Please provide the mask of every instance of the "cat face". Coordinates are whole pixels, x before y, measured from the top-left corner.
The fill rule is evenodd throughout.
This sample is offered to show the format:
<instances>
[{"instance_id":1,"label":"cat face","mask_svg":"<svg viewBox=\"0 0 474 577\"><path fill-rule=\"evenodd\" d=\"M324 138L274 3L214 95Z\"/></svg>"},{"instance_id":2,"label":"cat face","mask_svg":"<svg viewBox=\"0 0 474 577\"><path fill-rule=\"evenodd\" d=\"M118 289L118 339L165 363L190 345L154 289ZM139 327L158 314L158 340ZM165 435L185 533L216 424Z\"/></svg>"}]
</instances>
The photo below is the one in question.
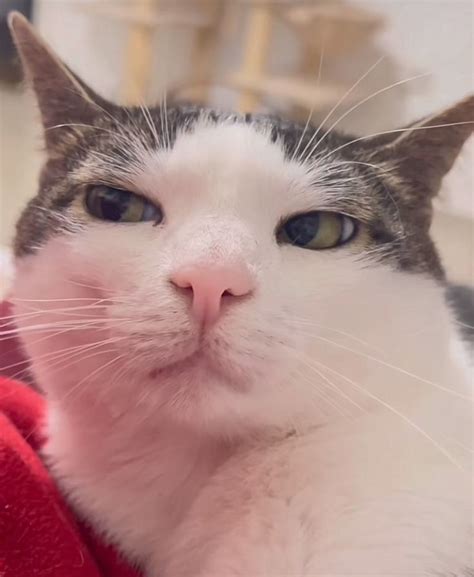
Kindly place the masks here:
<instances>
[{"instance_id":1,"label":"cat face","mask_svg":"<svg viewBox=\"0 0 474 577\"><path fill-rule=\"evenodd\" d=\"M22 21L15 28L21 53L42 109L49 158L42 173L40 190L19 221L16 245L18 271L14 294L18 321L39 382L56 401L119 413L133 409L144 421L169 420L230 435L264 426L282 426L308 417L315 422L332 416L340 406L331 398L335 385L323 367L337 367L344 351L330 345L335 332L390 345L401 332L418 326L410 313L422 287L426 305L417 302L417 315L431 315L442 272L428 233L431 197L469 132L458 130L444 140L445 152L438 163L424 162L420 149L432 141L425 136L422 144L415 129L394 140L374 139L360 141L266 117L240 117L192 107L175 106L170 109L125 109L105 103L54 58ZM472 100L434 123L454 122L474 106ZM37 326L45 326L43 335L34 334ZM314 387L315 378L327 388Z\"/></svg>"},{"instance_id":2,"label":"cat face","mask_svg":"<svg viewBox=\"0 0 474 577\"><path fill-rule=\"evenodd\" d=\"M361 221L347 217L346 227L353 226L347 240L338 246L316 249L300 246L280 238L286 222L296 215L319 213L319 219L334 218L320 228L328 227L328 239L334 243L343 232L333 198L345 187L340 170L331 182L325 169L312 162L306 164L288 159L284 145L264 129L237 121L208 122L201 120L192 129L178 133L172 147L142 149L135 169L124 161L117 172L89 147L89 152L60 186L67 192L77 184L77 191L65 208L46 209L47 218L60 218L58 229L48 225L39 249L20 258L16 296L21 324L22 299L50 299L41 304L45 323L67 323L76 308L85 329L46 339L32 350L43 383L59 382L59 396L69 393L63 370L53 369L49 353L69 346L94 350L96 357L84 354L70 387L84 379L82 389L89 388L88 374L95 371L113 382L113 388L106 386L115 401L122 395L133 404L142 396L193 420L229 420L232 413L267 412L274 418L289 407L292 418L304 407L305 392L287 386L314 341L310 334L341 316L341 304L359 283L368 266L363 256L374 244ZM155 219L133 222L107 220L110 204L102 203L103 212L94 212L93 197L127 189L151 205ZM218 312L195 311L200 297L218 302ZM133 392L119 376L125 370L125 377L134 381ZM102 386L92 379L97 397ZM113 182L115 187L88 183ZM341 229L331 237L331 227ZM93 343L108 343L94 349Z\"/></svg>"}]
</instances>

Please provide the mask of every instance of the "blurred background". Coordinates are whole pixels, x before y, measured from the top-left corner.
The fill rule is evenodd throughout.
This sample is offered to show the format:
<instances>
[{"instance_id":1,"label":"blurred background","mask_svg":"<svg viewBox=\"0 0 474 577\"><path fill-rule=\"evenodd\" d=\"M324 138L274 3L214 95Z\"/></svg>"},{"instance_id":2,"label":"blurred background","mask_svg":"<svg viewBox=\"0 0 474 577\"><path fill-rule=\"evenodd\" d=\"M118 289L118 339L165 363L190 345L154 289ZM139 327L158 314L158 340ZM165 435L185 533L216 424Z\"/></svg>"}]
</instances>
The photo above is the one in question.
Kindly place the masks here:
<instances>
[{"instance_id":1,"label":"blurred background","mask_svg":"<svg viewBox=\"0 0 474 577\"><path fill-rule=\"evenodd\" d=\"M24 91L6 25L6 15L11 8L24 12L66 63L100 94L121 103L157 103L167 95L247 112L272 111L306 122L310 114L313 123L323 122L360 136L399 127L456 101L474 90L474 9L472 0L45 0L0 0L0 272L5 265L16 219L28 199L34 194L42 158L40 126L31 95ZM471 139L445 184L437 205L433 231L451 281L474 286L474 145Z\"/></svg>"}]
</instances>

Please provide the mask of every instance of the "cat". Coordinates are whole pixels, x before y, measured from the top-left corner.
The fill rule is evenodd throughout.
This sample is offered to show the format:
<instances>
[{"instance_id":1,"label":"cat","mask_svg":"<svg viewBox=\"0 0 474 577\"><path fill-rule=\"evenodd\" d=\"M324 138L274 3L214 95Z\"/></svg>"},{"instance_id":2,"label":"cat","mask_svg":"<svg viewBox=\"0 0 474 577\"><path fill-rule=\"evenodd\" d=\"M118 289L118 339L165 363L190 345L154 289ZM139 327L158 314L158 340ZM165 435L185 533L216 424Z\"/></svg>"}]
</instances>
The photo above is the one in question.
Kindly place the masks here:
<instances>
[{"instance_id":1,"label":"cat","mask_svg":"<svg viewBox=\"0 0 474 577\"><path fill-rule=\"evenodd\" d=\"M16 276L12 293L18 330L48 404L46 460L60 488L76 513L150 577L271 576L462 576L472 574L472 388L467 356L445 296L446 282L440 260L429 234L433 199L473 128L474 96L404 129L356 138L263 115L242 115L176 103L166 108L123 107L106 102L65 66L18 13L9 22L28 81L36 96L44 129L46 157L37 193L19 219L15 244Z\"/></svg>"}]
</instances>

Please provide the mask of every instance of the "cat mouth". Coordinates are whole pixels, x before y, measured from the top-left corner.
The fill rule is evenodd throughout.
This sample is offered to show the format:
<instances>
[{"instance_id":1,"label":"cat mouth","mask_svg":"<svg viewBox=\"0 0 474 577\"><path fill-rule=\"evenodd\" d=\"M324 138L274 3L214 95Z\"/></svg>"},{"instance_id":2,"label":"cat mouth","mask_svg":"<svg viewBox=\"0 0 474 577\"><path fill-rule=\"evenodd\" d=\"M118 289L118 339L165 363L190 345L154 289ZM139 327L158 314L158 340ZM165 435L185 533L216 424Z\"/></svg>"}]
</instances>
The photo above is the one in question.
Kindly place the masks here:
<instances>
[{"instance_id":1,"label":"cat mouth","mask_svg":"<svg viewBox=\"0 0 474 577\"><path fill-rule=\"evenodd\" d=\"M210 377L219 381L230 385L234 388L241 389L242 385L236 375L236 368L227 362L225 362L214 352L207 350L207 347L202 346L188 355L159 366L155 367L149 371L148 376L151 380L158 382L167 379L165 381L186 379L197 382L204 382Z\"/></svg>"},{"instance_id":2,"label":"cat mouth","mask_svg":"<svg viewBox=\"0 0 474 577\"><path fill-rule=\"evenodd\" d=\"M165 377L177 377L191 374L192 372L205 371L217 372L216 366L210 359L208 354L201 348L200 348L190 354L179 359L154 368L150 371L148 375L150 379L155 380Z\"/></svg>"}]
</instances>

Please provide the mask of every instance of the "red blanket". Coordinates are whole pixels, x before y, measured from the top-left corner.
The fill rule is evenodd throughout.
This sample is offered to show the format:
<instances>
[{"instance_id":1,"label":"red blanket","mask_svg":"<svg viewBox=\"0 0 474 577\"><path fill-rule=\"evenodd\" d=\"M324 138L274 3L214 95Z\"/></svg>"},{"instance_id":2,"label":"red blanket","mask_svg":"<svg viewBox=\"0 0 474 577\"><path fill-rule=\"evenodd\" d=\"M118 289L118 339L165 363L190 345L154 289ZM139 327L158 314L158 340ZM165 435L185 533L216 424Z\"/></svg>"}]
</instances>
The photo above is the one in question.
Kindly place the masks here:
<instances>
[{"instance_id":1,"label":"red blanket","mask_svg":"<svg viewBox=\"0 0 474 577\"><path fill-rule=\"evenodd\" d=\"M88 528L77 520L66 504L38 453L44 439L41 428L45 405L43 398L29 387L10 378L0 376L0 577L138 577L137 573L128 567L111 548L101 544ZM16 342L0 341L0 367L11 374L23 368L21 354ZM0 314L0 333L5 330L5 322L1 322L1 316L6 317L4 305Z\"/></svg>"}]
</instances>

